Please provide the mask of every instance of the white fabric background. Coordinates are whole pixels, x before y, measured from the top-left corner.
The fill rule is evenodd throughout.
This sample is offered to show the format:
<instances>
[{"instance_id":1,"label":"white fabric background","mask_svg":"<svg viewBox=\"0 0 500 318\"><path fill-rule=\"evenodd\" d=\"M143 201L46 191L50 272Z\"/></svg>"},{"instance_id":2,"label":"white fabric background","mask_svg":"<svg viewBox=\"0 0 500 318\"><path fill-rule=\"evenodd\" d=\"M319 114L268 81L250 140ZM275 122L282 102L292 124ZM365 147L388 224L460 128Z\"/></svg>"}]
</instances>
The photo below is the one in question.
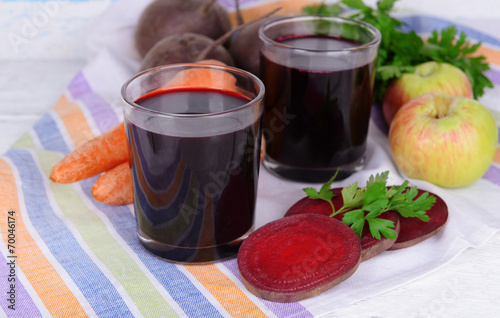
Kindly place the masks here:
<instances>
[{"instance_id":1,"label":"white fabric background","mask_svg":"<svg viewBox=\"0 0 500 318\"><path fill-rule=\"evenodd\" d=\"M484 266L467 259L445 271L438 277L422 279L407 288L409 282L436 270L456 257L458 253L471 246L478 246L492 236L500 227L498 201L498 190L482 180L471 186L455 190L443 190L424 182L413 181L418 187L440 194L450 207L450 219L444 230L436 236L410 249L385 253L361 265L356 274L342 285L342 296L337 289L328 292L330 299L335 300L341 305L367 297L372 298L338 311L331 316L347 317L372 316L396 317L400 316L463 317L472 313L493 313L494 308L498 308L500 291L494 282L500 282L499 273L490 266L484 275L491 275L484 281L492 283L481 290L472 282L462 281L460 276L475 272L481 276ZM111 5L111 9L95 20L108 4L104 1L94 3L92 9L84 4L67 6L40 30L53 32L40 32L16 53L5 36L1 38L0 56L3 62L13 60L31 63L34 58L52 61L59 59L77 60L84 68L85 75L91 80L93 88L115 105L117 113L121 112L118 89L122 82L133 73L137 63L131 44L130 37L137 14L148 1L121 0ZM397 6L446 18L459 18L460 23L473 26L497 36L492 25L498 25L498 1L422 1L402 0ZM291 183L272 177L262 169L259 192L257 227L281 216L291 204L303 196L303 184ZM372 126L370 132L369 160L367 170L335 185L340 186L351 182L366 180L368 174L390 170L391 182L397 183L402 181L390 158L384 136ZM19 30L19 19L2 19L15 9L4 10L6 3L2 2L0 21L4 21L2 26L4 35ZM477 255L499 260L500 246L498 238L489 246L494 252L490 255L481 248L468 254L473 258ZM35 3L27 3L27 11L17 12L18 17L30 17L39 10ZM73 32L61 31L62 20L73 15L82 15L69 24ZM26 72L19 77L39 74L32 68L18 67ZM372 296L398 286L402 287L376 297ZM53 96L59 96L62 88L54 89ZM2 115L10 108L3 103ZM490 92L484 99L494 95L499 96L497 92ZM54 103L49 101L43 105L47 109ZM1 92L5 97L9 92L4 87ZM1 83L8 84L9 80L3 77ZM397 294L405 291L411 293L407 295ZM74 72L80 68L72 66ZM306 302L316 302L312 299ZM10 3L9 8L15 7Z\"/></svg>"}]
</instances>

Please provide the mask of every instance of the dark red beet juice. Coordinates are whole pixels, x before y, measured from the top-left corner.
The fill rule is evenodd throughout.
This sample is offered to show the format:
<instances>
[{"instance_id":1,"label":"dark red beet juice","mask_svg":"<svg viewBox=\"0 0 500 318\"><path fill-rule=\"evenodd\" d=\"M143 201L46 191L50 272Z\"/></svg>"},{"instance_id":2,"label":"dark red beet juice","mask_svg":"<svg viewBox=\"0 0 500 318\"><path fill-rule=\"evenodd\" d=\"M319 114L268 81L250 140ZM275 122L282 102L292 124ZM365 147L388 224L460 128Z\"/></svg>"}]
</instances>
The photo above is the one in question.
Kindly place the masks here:
<instances>
[{"instance_id":1,"label":"dark red beet juice","mask_svg":"<svg viewBox=\"0 0 500 318\"><path fill-rule=\"evenodd\" d=\"M160 257L179 262L205 262L224 258L236 254L242 237L253 229L257 180L260 154L256 149L260 149L259 122L237 130L215 135L206 134L201 127L186 127L198 137L177 136L155 132L127 121L127 132L131 147L130 151L135 195L134 202L139 232L139 240L144 247ZM208 116L236 108L249 102L249 98L224 91L205 89L190 89L188 90L174 90L143 96L134 103L151 110L185 116L192 114L203 114ZM147 127L154 127L156 123L145 120Z\"/></svg>"},{"instance_id":2,"label":"dark red beet juice","mask_svg":"<svg viewBox=\"0 0 500 318\"><path fill-rule=\"evenodd\" d=\"M265 51L261 55L261 65L262 79L266 86L265 107L263 115L263 131L266 138L266 155L268 160L290 168L282 173L286 178L310 182L323 182L328 180L338 168L363 159L366 147L366 141L372 101L373 69L372 63L357 65L350 65L336 59L328 59L316 60L312 57L298 56L286 65L277 58L269 58ZM341 38L315 35L277 38L276 42L296 48L319 50L341 50L359 46L361 43ZM340 170L339 178L350 175Z\"/></svg>"}]
</instances>

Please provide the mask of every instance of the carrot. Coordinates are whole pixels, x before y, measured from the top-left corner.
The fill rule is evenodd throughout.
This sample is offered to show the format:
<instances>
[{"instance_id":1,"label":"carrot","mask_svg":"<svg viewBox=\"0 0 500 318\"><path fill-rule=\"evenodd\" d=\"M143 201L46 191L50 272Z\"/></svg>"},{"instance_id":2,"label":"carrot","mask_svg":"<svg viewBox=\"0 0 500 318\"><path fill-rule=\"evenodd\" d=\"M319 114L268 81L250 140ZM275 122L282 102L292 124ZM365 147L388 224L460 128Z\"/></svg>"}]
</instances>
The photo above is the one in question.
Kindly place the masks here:
<instances>
[{"instance_id":1,"label":"carrot","mask_svg":"<svg viewBox=\"0 0 500 318\"><path fill-rule=\"evenodd\" d=\"M123 122L100 135L86 142L67 155L52 168L50 175L50 180L57 183L70 183L79 181L93 176L106 171L124 162L128 161L128 149L124 123Z\"/></svg>"},{"instance_id":2,"label":"carrot","mask_svg":"<svg viewBox=\"0 0 500 318\"><path fill-rule=\"evenodd\" d=\"M223 62L218 60L212 59L204 59L206 60L201 60L195 63L200 64L213 64L218 65L225 66L227 65Z\"/></svg>"},{"instance_id":3,"label":"carrot","mask_svg":"<svg viewBox=\"0 0 500 318\"><path fill-rule=\"evenodd\" d=\"M133 186L129 163L125 162L106 172L97 179L91 189L91 193L95 200L112 205L121 205L133 203Z\"/></svg>"},{"instance_id":4,"label":"carrot","mask_svg":"<svg viewBox=\"0 0 500 318\"><path fill-rule=\"evenodd\" d=\"M220 89L230 91L237 91L236 83L237 79L230 73L223 70L215 69L186 69L176 74L169 82L164 85L161 89L184 88L202 88L209 87L215 89ZM197 62L199 64L212 64L224 66L227 65L221 61L208 59Z\"/></svg>"}]
</instances>

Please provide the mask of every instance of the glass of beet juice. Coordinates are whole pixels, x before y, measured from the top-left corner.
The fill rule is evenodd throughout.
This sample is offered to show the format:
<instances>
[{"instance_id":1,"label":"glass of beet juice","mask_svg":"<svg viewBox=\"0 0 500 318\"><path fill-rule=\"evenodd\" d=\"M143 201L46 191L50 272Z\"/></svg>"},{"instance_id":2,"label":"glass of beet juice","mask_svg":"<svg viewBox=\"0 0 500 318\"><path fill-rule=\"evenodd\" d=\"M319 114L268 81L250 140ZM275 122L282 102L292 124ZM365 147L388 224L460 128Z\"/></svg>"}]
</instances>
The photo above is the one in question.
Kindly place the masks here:
<instances>
[{"instance_id":1,"label":"glass of beet juice","mask_svg":"<svg viewBox=\"0 0 500 318\"><path fill-rule=\"evenodd\" d=\"M247 72L226 66L195 64L177 64L151 69L137 75L124 84L122 91L126 129L129 143L129 158L134 188L134 207L137 224L138 239L144 248L158 257L179 263L202 263L211 262L236 255L241 242L253 228L255 203L260 160L261 118L263 107L264 86L257 77Z\"/></svg>"},{"instance_id":2,"label":"glass of beet juice","mask_svg":"<svg viewBox=\"0 0 500 318\"><path fill-rule=\"evenodd\" d=\"M265 167L276 175L293 180L305 182L326 182L338 170L338 179L344 178L363 168L365 161L366 144L372 100L375 67L381 34L375 27L363 22L336 17L312 16L293 16L274 20L259 28L261 64L261 78L266 86L265 107L263 115L263 132L266 142L266 155L263 162Z\"/></svg>"}]
</instances>

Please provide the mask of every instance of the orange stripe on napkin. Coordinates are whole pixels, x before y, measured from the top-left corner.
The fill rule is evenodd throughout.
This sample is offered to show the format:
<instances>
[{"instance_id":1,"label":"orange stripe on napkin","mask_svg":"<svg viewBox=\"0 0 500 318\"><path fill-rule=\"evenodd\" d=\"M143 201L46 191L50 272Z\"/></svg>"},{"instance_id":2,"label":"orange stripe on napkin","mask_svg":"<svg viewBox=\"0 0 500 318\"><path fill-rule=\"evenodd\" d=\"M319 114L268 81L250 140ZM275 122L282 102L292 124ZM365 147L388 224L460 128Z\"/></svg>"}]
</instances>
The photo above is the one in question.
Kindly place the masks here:
<instances>
[{"instance_id":1,"label":"orange stripe on napkin","mask_svg":"<svg viewBox=\"0 0 500 318\"><path fill-rule=\"evenodd\" d=\"M271 11L277 8L281 7L281 10L276 13L276 15L281 15L300 14L304 6L320 3L322 1L300 0L277 0L277 1L258 4L256 6L245 8L240 10L244 22L251 21L262 16ZM236 26L237 23L236 16L236 12L231 12L230 15L231 23Z\"/></svg>"},{"instance_id":2,"label":"orange stripe on napkin","mask_svg":"<svg viewBox=\"0 0 500 318\"><path fill-rule=\"evenodd\" d=\"M498 50L493 49L486 47L483 43L478 49L474 55L484 55L486 58L486 62L490 64L493 64L500 65L500 51Z\"/></svg>"},{"instance_id":3,"label":"orange stripe on napkin","mask_svg":"<svg viewBox=\"0 0 500 318\"><path fill-rule=\"evenodd\" d=\"M186 265L185 267L215 298L232 317L267 317L242 291L236 284L229 279L217 266L212 264L208 265Z\"/></svg>"},{"instance_id":4,"label":"orange stripe on napkin","mask_svg":"<svg viewBox=\"0 0 500 318\"><path fill-rule=\"evenodd\" d=\"M497 149L497 150L493 160L495 163L499 163L500 165L500 147L498 148Z\"/></svg>"},{"instance_id":5,"label":"orange stripe on napkin","mask_svg":"<svg viewBox=\"0 0 500 318\"><path fill-rule=\"evenodd\" d=\"M54 106L54 110L59 116L64 124L65 128L75 147L77 147L88 140L94 137L94 134L91 129L85 116L77 104L68 100L64 94L63 94Z\"/></svg>"},{"instance_id":6,"label":"orange stripe on napkin","mask_svg":"<svg viewBox=\"0 0 500 318\"><path fill-rule=\"evenodd\" d=\"M0 224L0 228L5 245L9 244L8 220L15 221L15 230L13 233L15 236L15 243L10 245L15 246L15 253L13 254L18 256L14 259L16 264L23 272L27 279L38 295L52 317L88 317L81 305L74 295L69 289L60 276L43 254L25 226L19 204L17 190L15 186L16 182L10 167L5 161L0 159L0 206L2 217ZM7 214L9 211L13 211L12 215ZM14 219L8 219L9 216Z\"/></svg>"}]
</instances>

